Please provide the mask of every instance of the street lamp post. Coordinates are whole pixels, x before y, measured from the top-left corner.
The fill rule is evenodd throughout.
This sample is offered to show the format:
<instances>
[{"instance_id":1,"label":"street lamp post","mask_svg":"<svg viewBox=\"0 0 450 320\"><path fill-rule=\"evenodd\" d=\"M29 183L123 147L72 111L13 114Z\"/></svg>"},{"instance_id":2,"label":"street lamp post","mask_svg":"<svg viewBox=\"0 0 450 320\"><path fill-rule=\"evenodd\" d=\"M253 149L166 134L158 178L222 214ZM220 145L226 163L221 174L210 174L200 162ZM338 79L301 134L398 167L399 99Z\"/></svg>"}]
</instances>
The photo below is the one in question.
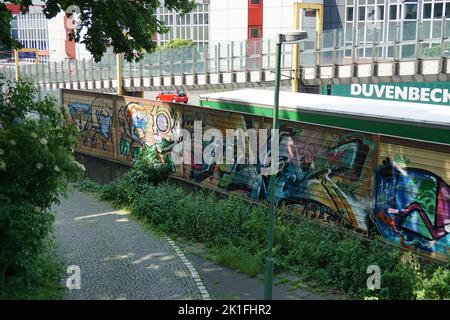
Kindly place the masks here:
<instances>
[{"instance_id":1,"label":"street lamp post","mask_svg":"<svg viewBox=\"0 0 450 320\"><path fill-rule=\"evenodd\" d=\"M268 255L266 259L264 295L265 300L272 300L273 275L273 258L272 256L273 242L275 207L275 183L277 171L272 166L272 170L269 185L269 221L268 244ZM281 51L283 43L297 43L307 38L307 33L304 31L295 31L284 34L278 34L276 44L276 68L274 101L273 122L273 131L278 130L279 124L278 125L279 115L279 97L281 77Z\"/></svg>"}]
</instances>

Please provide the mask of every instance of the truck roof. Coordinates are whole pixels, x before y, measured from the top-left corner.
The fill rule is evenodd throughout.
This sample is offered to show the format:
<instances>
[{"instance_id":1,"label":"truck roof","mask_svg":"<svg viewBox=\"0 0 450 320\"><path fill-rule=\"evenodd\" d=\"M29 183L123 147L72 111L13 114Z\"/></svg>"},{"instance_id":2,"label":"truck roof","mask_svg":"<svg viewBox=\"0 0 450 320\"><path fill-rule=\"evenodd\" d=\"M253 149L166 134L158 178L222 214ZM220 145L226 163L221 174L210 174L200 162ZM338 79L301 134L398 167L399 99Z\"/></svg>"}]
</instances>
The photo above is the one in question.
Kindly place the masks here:
<instances>
[{"instance_id":1,"label":"truck roof","mask_svg":"<svg viewBox=\"0 0 450 320\"><path fill-rule=\"evenodd\" d=\"M336 115L360 118L369 118L383 120L390 122L394 121L414 123L422 126L443 127L450 130L450 106L384 100L322 95L314 94L288 92L280 91L280 108L285 109L297 110L303 113L310 113ZM219 101L242 105L256 106L273 108L274 94L274 90L248 89L239 90L206 94L200 96L201 104L206 106L208 101Z\"/></svg>"}]
</instances>

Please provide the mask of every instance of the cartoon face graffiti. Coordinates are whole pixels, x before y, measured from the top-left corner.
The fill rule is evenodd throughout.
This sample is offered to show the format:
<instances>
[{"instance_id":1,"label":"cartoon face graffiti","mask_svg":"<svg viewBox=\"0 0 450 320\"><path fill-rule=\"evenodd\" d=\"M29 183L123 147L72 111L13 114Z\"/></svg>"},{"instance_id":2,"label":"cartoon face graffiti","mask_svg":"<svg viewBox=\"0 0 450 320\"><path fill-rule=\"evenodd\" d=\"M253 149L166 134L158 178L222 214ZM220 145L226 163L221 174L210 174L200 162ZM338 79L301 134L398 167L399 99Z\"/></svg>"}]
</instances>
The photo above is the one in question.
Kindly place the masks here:
<instances>
[{"instance_id":1,"label":"cartoon face graffiti","mask_svg":"<svg viewBox=\"0 0 450 320\"><path fill-rule=\"evenodd\" d=\"M144 107L139 105L135 103L130 103L127 107L126 112L126 116L127 122L130 128L131 134L134 141L139 143L143 146L146 142L146 133L148 120L146 112Z\"/></svg>"},{"instance_id":2,"label":"cartoon face graffiti","mask_svg":"<svg viewBox=\"0 0 450 320\"><path fill-rule=\"evenodd\" d=\"M153 135L149 137L150 141L147 142L150 144L161 143L164 139L169 141L173 140L173 130L176 122L175 115L171 113L171 111L167 109L163 108L159 106L154 106L151 112L152 122L152 131Z\"/></svg>"},{"instance_id":3,"label":"cartoon face graffiti","mask_svg":"<svg viewBox=\"0 0 450 320\"><path fill-rule=\"evenodd\" d=\"M81 132L82 132L88 129L88 124L90 123L91 117L91 105L83 103L72 102L74 103L68 103L69 112L73 121L77 126Z\"/></svg>"}]
</instances>

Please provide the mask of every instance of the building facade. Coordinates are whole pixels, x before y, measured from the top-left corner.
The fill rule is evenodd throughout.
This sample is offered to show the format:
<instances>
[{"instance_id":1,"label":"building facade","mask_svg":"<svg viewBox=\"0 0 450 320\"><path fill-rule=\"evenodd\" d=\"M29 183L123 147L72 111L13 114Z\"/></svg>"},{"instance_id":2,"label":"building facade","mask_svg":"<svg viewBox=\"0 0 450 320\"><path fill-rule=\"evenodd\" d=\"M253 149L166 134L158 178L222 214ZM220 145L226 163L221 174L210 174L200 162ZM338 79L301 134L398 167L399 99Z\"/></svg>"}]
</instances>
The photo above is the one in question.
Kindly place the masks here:
<instances>
[{"instance_id":1,"label":"building facade","mask_svg":"<svg viewBox=\"0 0 450 320\"><path fill-rule=\"evenodd\" d=\"M164 22L169 27L170 31L165 34L159 34L155 36L155 40L162 46L170 40L173 39L192 39L198 47L202 47L208 44L210 38L209 37L209 1L205 0L201 1L197 1L198 5L192 12L185 15L181 15L164 7L161 7L157 9L155 14L159 20Z\"/></svg>"},{"instance_id":2,"label":"building facade","mask_svg":"<svg viewBox=\"0 0 450 320\"><path fill-rule=\"evenodd\" d=\"M435 39L437 43L443 34L444 37L450 35L450 1L434 0L422 0L418 1L408 0L341 0L345 6L344 10L341 4L338 11L344 22L342 26L344 30L346 44L351 44L353 38L359 44L369 44L373 42L384 43L391 43L397 41L415 41L418 37L425 40L430 39ZM402 46L401 51L401 56L406 57L414 55L415 46L412 44ZM394 54L393 46L386 46L381 53L385 58L392 58ZM433 47L433 41L430 40L425 42L428 47ZM365 56L372 52L363 52Z\"/></svg>"},{"instance_id":3,"label":"building facade","mask_svg":"<svg viewBox=\"0 0 450 320\"><path fill-rule=\"evenodd\" d=\"M236 41L263 39L275 39L276 35L280 33L292 30L294 25L294 2L315 3L324 4L322 0L304 0L302 1L294 0L210 0L210 38L217 42ZM300 19L301 23L302 29L310 33L310 37L314 35L316 19L315 12L309 11L303 11Z\"/></svg>"},{"instance_id":4,"label":"building facade","mask_svg":"<svg viewBox=\"0 0 450 320\"><path fill-rule=\"evenodd\" d=\"M192 17L193 13L183 18L174 13L167 14L164 10L160 13L161 19L173 28L169 34L160 36L161 43L173 38L191 38L195 41L204 44L210 42L222 42L261 39L274 39L276 34L293 29L294 2L322 4L324 12L323 29L325 33L335 29L341 32L343 41L350 44L354 38L360 44L372 43L375 37L378 42L385 42L398 40L403 41L414 40L419 32L422 38L440 38L442 31L442 20L446 21L445 29L446 35L450 35L450 0L306 0L210 0L201 2L198 9L204 17L202 21L202 35L192 31L197 24ZM302 29L308 31L310 39L314 38L316 21L315 11L311 10L302 10L300 17ZM392 54L392 49L386 49L386 55ZM407 46L404 51L408 51Z\"/></svg>"},{"instance_id":5,"label":"building facade","mask_svg":"<svg viewBox=\"0 0 450 320\"><path fill-rule=\"evenodd\" d=\"M39 55L39 60L43 62L57 62L69 59L76 59L91 58L90 53L86 50L85 46L69 40L68 34L70 30L67 27L67 18L64 12L60 12L57 16L48 20L43 12L44 2L36 0L33 0L33 5L29 7L27 13L21 14L18 5L7 4L8 9L12 12L13 16L11 23L11 33L12 37L21 43L24 48L31 49L38 49Z\"/></svg>"}]
</instances>

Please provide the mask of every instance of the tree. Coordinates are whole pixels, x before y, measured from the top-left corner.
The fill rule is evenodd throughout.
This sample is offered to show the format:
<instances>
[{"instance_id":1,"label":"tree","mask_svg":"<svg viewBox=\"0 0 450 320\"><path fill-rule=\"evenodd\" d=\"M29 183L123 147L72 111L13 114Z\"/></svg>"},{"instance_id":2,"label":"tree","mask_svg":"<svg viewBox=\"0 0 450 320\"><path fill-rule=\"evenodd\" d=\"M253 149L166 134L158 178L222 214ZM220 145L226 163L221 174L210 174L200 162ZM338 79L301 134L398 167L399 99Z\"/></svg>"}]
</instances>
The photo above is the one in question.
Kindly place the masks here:
<instances>
[{"instance_id":1,"label":"tree","mask_svg":"<svg viewBox=\"0 0 450 320\"><path fill-rule=\"evenodd\" d=\"M77 27L70 32L69 38L85 45L96 61L100 61L109 46L113 47L115 53L123 53L128 61L141 59L146 52L153 52L158 48L152 38L155 33L165 33L169 31L168 27L154 15L155 10L162 5L168 9L177 11L181 14L185 14L193 10L197 3L193 0L74 0L44 0L46 17L50 19L56 16L59 12L64 11L68 14L77 13ZM0 43L15 47L19 46L10 38L10 25L11 15L4 3L0 3ZM24 12L31 3L31 0L11 0L10 3L19 4Z\"/></svg>"},{"instance_id":2,"label":"tree","mask_svg":"<svg viewBox=\"0 0 450 320\"><path fill-rule=\"evenodd\" d=\"M0 293L7 278L25 270L31 265L34 258L44 249L45 241L53 225L54 217L51 211L51 206L59 201L59 197L65 190L68 180L77 178L84 167L75 161L73 149L76 143L77 130L66 111L57 104L56 100L47 96L41 101L37 101L35 88L31 83L23 82L12 83L6 82L0 76L0 92L6 92L0 94L0 258Z\"/></svg>"},{"instance_id":3,"label":"tree","mask_svg":"<svg viewBox=\"0 0 450 320\"><path fill-rule=\"evenodd\" d=\"M173 39L171 40L170 40L161 48L164 49L183 48L191 48L195 46L195 45L192 39Z\"/></svg>"}]
</instances>

